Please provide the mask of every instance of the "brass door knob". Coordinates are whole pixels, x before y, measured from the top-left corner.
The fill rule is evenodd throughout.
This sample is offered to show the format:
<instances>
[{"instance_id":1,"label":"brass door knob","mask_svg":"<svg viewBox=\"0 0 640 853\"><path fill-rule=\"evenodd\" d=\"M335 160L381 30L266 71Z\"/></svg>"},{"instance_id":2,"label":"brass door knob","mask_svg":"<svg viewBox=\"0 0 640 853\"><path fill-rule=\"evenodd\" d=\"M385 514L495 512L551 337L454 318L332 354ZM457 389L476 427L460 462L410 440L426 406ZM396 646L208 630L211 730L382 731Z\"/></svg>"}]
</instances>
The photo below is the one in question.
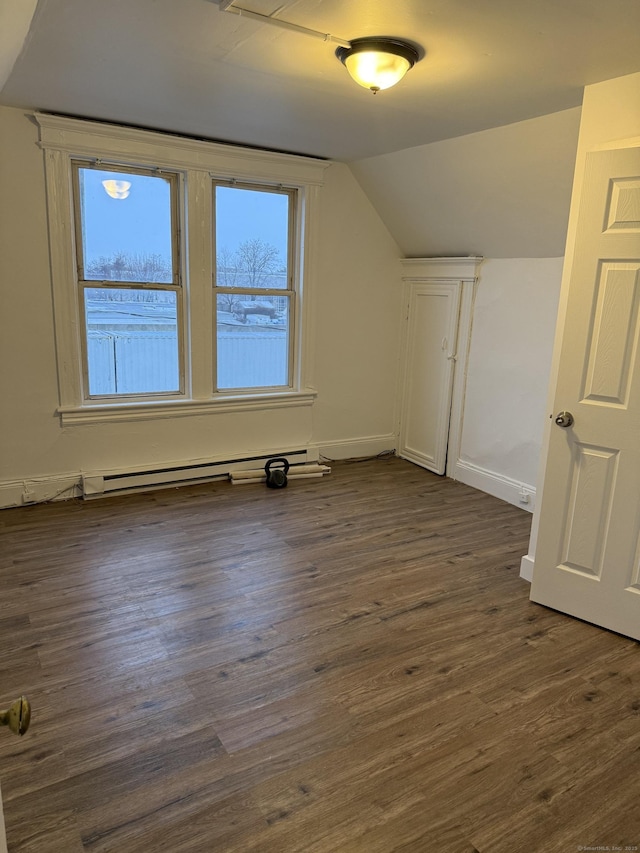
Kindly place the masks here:
<instances>
[{"instance_id":1,"label":"brass door knob","mask_svg":"<svg viewBox=\"0 0 640 853\"><path fill-rule=\"evenodd\" d=\"M569 412L563 411L558 414L555 419L555 424L563 428L567 428L571 426L574 422L573 415Z\"/></svg>"},{"instance_id":2,"label":"brass door knob","mask_svg":"<svg viewBox=\"0 0 640 853\"><path fill-rule=\"evenodd\" d=\"M0 712L0 725L7 725L12 732L19 735L24 735L29 727L31 712L31 707L29 701L25 696L21 696L13 702L10 708Z\"/></svg>"}]
</instances>

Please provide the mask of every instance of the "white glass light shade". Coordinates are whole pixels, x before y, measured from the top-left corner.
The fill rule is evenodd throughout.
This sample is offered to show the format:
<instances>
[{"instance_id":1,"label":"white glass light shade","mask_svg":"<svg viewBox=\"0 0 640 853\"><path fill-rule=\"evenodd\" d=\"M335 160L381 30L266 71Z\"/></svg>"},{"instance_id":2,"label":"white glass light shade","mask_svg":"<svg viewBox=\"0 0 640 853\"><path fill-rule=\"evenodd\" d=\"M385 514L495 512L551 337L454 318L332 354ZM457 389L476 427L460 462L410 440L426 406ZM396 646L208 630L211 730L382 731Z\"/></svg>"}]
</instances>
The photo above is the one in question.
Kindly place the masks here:
<instances>
[{"instance_id":1,"label":"white glass light shade","mask_svg":"<svg viewBox=\"0 0 640 853\"><path fill-rule=\"evenodd\" d=\"M375 91L387 89L399 82L411 67L411 63L405 57L374 51L366 51L353 54L345 59L345 65L350 75L359 85Z\"/></svg>"},{"instance_id":2,"label":"white glass light shade","mask_svg":"<svg viewBox=\"0 0 640 853\"><path fill-rule=\"evenodd\" d=\"M371 90L374 94L380 90L389 88L401 80L407 72L420 58L417 47L407 42L398 39L383 37L365 37L352 40L347 47L341 46L336 51L336 55L346 67L351 77L360 85Z\"/></svg>"},{"instance_id":3,"label":"white glass light shade","mask_svg":"<svg viewBox=\"0 0 640 853\"><path fill-rule=\"evenodd\" d=\"M126 181L110 179L102 181L102 185L109 196L116 199L123 199L128 197L130 193L131 183Z\"/></svg>"}]
</instances>

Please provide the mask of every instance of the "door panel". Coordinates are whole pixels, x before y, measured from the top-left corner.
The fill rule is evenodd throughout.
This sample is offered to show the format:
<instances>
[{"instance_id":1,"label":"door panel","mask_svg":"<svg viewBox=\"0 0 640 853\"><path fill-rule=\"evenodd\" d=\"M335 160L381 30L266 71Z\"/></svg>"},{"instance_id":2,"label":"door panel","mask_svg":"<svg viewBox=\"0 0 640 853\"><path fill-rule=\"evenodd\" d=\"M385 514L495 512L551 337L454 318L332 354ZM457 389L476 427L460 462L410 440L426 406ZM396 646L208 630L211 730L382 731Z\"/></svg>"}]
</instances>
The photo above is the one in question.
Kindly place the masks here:
<instances>
[{"instance_id":1,"label":"door panel","mask_svg":"<svg viewBox=\"0 0 640 853\"><path fill-rule=\"evenodd\" d=\"M404 396L399 455L438 474L445 473L447 446L460 298L460 285L456 283L416 284L410 286Z\"/></svg>"},{"instance_id":2,"label":"door panel","mask_svg":"<svg viewBox=\"0 0 640 853\"><path fill-rule=\"evenodd\" d=\"M639 285L640 264L603 263L599 271L593 328L588 345L586 383L581 399L612 405L627 406L630 387L633 378L634 352L637 345Z\"/></svg>"},{"instance_id":3,"label":"door panel","mask_svg":"<svg viewBox=\"0 0 640 853\"><path fill-rule=\"evenodd\" d=\"M540 514L540 524L531 599L640 640L640 374L640 148L594 152L588 155L569 289L553 416L562 410L571 411L575 420L569 428L552 425Z\"/></svg>"},{"instance_id":4,"label":"door panel","mask_svg":"<svg viewBox=\"0 0 640 853\"><path fill-rule=\"evenodd\" d=\"M559 568L579 573L585 576L600 579L602 571L602 558L607 535L606 523L602 525L594 525L592 521L594 517L606 519L615 483L618 454L615 450L587 446L576 443L573 456L568 513L565 523L565 535Z\"/></svg>"}]
</instances>

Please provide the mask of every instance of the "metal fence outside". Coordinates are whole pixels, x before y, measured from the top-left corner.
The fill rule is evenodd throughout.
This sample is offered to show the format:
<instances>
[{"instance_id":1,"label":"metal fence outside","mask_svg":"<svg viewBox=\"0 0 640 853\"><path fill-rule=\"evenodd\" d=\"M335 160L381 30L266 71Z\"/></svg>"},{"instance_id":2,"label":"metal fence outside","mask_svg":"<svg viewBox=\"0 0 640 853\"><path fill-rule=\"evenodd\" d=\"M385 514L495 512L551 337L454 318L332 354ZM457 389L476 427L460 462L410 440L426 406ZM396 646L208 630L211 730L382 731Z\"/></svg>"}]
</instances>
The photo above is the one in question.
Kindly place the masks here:
<instances>
[{"instance_id":1,"label":"metal fence outside","mask_svg":"<svg viewBox=\"0 0 640 853\"><path fill-rule=\"evenodd\" d=\"M91 395L138 394L160 392L170 393L179 391L179 366L177 334L173 331L121 330L115 332L88 329L89 390ZM219 330L217 340L218 374L217 386L222 389L281 386L288 385L288 357L287 334L285 330L241 331L234 328L231 332Z\"/></svg>"}]
</instances>

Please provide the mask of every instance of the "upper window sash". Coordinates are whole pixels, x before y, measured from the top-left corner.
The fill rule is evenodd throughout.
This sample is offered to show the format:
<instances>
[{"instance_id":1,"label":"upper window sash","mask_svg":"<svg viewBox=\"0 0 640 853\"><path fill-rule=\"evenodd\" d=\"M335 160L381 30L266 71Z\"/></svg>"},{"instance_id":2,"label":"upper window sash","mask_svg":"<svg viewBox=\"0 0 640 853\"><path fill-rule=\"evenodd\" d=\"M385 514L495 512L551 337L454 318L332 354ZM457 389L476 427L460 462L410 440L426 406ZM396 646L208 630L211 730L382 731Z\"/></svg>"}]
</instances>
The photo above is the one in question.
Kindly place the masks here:
<instances>
[{"instance_id":1,"label":"upper window sash","mask_svg":"<svg viewBox=\"0 0 640 853\"><path fill-rule=\"evenodd\" d=\"M107 282L121 286L136 285L140 287L181 285L181 262L178 193L179 177L177 173L123 166L108 166L98 161L71 160L74 207L75 235L78 280L92 283ZM96 270L99 259L95 256L90 260L85 257L87 243L99 244L103 257L112 253L134 261L135 267L126 270L127 276L109 275L107 270ZM158 219L152 232L145 230L149 212L144 208L153 202ZM137 203L137 218L118 203L131 204L128 200L133 192L133 203ZM105 243L104 234L109 229L116 234L114 244ZM133 230L140 228L135 244L131 237ZM163 199L165 187L169 195ZM124 214L122 222L118 221L120 214ZM132 221L126 222L128 213ZM87 187L89 177L92 185Z\"/></svg>"},{"instance_id":2,"label":"upper window sash","mask_svg":"<svg viewBox=\"0 0 640 853\"><path fill-rule=\"evenodd\" d=\"M294 188L247 182L214 180L212 184L213 210L213 242L214 248L213 281L216 288L229 288L250 292L253 287L260 292L268 290L295 292L298 284L297 248L300 232L296 226L301 208L299 191ZM270 249L276 249L278 260L284 261L286 276L284 286L276 285L268 288L268 271L260 277L260 258L254 258L254 278L259 278L260 284L245 275L236 278L218 274L229 246L220 238L224 228L224 217L229 211L224 209L231 206L231 195L218 197L218 190L238 191L236 206L242 199L242 192L255 193L254 199L257 203L257 194L265 195L265 207L263 216L277 221L277 210L267 201L269 194L281 197L287 204L286 220L280 220L281 233L275 239L281 244L282 234L286 235L286 243L280 257L280 247L273 245L274 241L260 237L261 247L256 247L259 255L262 248L267 255ZM235 244L251 242L251 230L244 235L245 241L236 237ZM245 258L251 267L251 259L245 249ZM264 230L261 226L258 233L263 234ZM267 265L269 258L263 258Z\"/></svg>"}]
</instances>

